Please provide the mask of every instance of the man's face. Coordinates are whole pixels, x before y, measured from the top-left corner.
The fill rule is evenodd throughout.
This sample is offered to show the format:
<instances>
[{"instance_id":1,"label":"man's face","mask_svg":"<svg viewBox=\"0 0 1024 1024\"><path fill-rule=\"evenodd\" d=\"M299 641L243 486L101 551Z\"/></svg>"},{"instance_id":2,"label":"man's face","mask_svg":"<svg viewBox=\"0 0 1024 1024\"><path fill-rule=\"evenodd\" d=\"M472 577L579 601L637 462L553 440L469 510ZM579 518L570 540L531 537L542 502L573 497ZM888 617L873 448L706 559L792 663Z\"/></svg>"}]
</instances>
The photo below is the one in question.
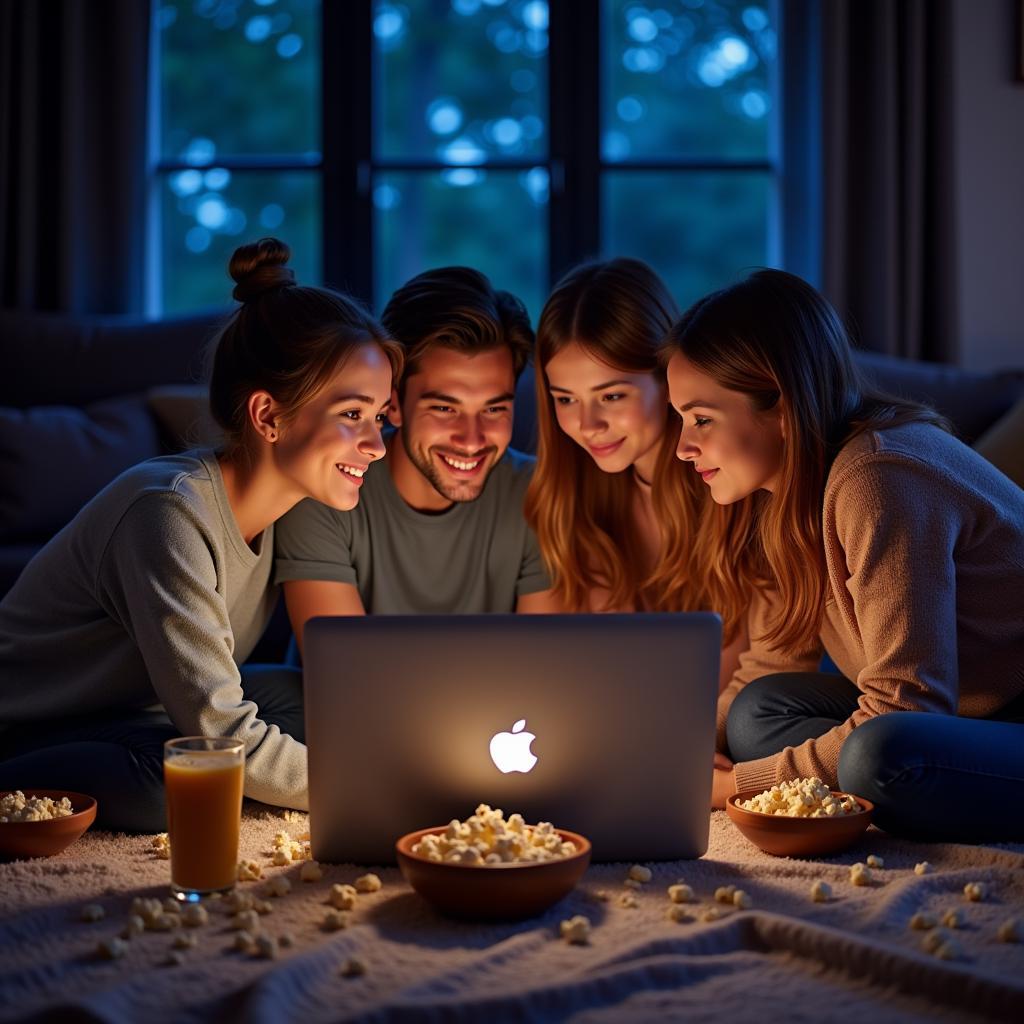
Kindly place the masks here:
<instances>
[{"instance_id":1,"label":"man's face","mask_svg":"<svg viewBox=\"0 0 1024 1024\"><path fill-rule=\"evenodd\" d=\"M468 502L480 497L488 475L507 450L512 435L515 380L511 351L505 346L470 355L440 346L426 352L413 375L405 379L405 394L399 405L396 393L388 417L400 429L403 445L411 463L439 495L451 502Z\"/></svg>"}]
</instances>

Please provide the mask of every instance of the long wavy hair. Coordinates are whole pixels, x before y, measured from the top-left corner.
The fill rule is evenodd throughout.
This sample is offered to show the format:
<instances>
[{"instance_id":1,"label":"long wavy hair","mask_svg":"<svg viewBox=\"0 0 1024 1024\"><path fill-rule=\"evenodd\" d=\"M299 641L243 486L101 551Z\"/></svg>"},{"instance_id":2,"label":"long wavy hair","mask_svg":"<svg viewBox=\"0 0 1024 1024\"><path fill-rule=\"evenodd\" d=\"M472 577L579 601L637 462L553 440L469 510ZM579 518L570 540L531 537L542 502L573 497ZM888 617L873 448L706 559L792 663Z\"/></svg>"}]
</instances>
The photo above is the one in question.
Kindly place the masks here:
<instances>
[{"instance_id":1,"label":"long wavy hair","mask_svg":"<svg viewBox=\"0 0 1024 1024\"><path fill-rule=\"evenodd\" d=\"M647 558L633 518L636 485L631 473L605 474L582 448L558 426L546 372L549 361L568 344L575 342L593 357L620 371L651 374L663 382L666 376L658 358L659 345L679 311L659 276L642 261L621 258L578 266L558 283L545 305L538 326L535 353L537 401L538 460L525 501L525 516L536 533L556 597L570 610L587 610L591 591L599 588L609 591L609 607L675 611L698 606L689 577L690 546L700 494L674 456L680 424L667 402L652 492L653 507L663 538L657 571L649 577L643 569Z\"/></svg>"},{"instance_id":2,"label":"long wavy hair","mask_svg":"<svg viewBox=\"0 0 1024 1024\"><path fill-rule=\"evenodd\" d=\"M838 451L858 433L921 421L949 430L948 422L931 408L880 392L866 384L854 362L850 340L835 309L809 283L779 270L759 270L740 283L710 295L694 304L670 331L660 354L663 367L677 352L723 387L746 395L756 410L765 411L780 403L784 437L780 484L775 493L758 492L730 505L709 507L699 527L694 551L711 606L723 616L726 635L732 635L746 610L753 587L777 589L781 607L763 640L789 655L808 650L818 642L828 587L822 527L822 505L827 474Z\"/></svg>"}]
</instances>

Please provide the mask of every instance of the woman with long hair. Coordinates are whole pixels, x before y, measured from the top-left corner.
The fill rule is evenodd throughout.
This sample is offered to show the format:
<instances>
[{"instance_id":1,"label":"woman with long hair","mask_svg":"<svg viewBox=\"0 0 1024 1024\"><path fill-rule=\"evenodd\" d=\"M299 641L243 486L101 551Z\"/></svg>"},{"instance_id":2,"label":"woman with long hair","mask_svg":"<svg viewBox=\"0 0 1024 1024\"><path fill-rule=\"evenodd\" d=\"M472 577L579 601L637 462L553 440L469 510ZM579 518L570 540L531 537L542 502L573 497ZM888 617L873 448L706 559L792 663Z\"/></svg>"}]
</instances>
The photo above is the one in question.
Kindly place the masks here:
<instances>
[{"instance_id":1,"label":"woman with long hair","mask_svg":"<svg viewBox=\"0 0 1024 1024\"><path fill-rule=\"evenodd\" d=\"M245 740L245 795L273 804L305 809L308 796L300 672L283 667L241 667L266 625L279 593L272 582L273 522L308 496L342 510L356 506L363 474L384 452L380 431L392 385L401 370L401 352L360 305L342 294L295 284L287 246L272 238L236 249L229 266L239 306L215 339L209 395L211 412L224 434L223 447L152 459L131 468L106 487L31 561L0 605L0 787L29 786L78 789L97 797L102 827L135 832L165 829L162 752L163 741L185 733Z\"/></svg>"},{"instance_id":2,"label":"woman with long hair","mask_svg":"<svg viewBox=\"0 0 1024 1024\"><path fill-rule=\"evenodd\" d=\"M830 304L806 282L782 271L764 270L695 304L672 329L663 352L671 403L683 421L677 454L696 471L717 506L707 518L696 549L711 602L728 623L745 614L751 591L750 647L718 702L718 751L736 763L716 769L712 802L720 807L730 792L762 789L792 778L813 776L874 801L877 825L911 837L968 841L1024 839L1024 817L1004 814L1024 798L1024 492L951 434L935 411L873 391L857 374L846 333ZM824 649L842 674L816 672Z\"/></svg>"},{"instance_id":3,"label":"woman with long hair","mask_svg":"<svg viewBox=\"0 0 1024 1024\"><path fill-rule=\"evenodd\" d=\"M651 267L635 259L620 258L578 266L559 282L545 305L538 325L535 362L537 391L538 459L526 500L526 517L535 531L560 605L571 611L683 610L704 607L702 583L692 572L692 547L705 497L692 474L682 472L674 456L679 424L669 405L664 371L658 360L659 345L679 312L667 288ZM734 642L745 631L738 617L727 631L727 640ZM723 662L725 679L732 675L733 652L727 649Z\"/></svg>"}]
</instances>

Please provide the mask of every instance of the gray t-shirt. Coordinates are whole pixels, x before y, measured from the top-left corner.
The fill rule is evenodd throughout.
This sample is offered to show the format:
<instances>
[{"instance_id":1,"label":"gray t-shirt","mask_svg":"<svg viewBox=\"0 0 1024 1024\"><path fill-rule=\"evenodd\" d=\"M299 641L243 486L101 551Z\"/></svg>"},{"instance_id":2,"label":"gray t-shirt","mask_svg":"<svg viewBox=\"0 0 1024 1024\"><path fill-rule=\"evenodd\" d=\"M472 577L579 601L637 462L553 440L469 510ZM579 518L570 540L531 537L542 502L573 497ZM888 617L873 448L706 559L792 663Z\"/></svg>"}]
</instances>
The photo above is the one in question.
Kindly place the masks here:
<instances>
[{"instance_id":1,"label":"gray t-shirt","mask_svg":"<svg viewBox=\"0 0 1024 1024\"><path fill-rule=\"evenodd\" d=\"M533 459L510 449L490 474L479 499L457 503L440 514L423 513L410 508L397 492L386 461L372 465L364 478L359 504L352 511L339 511L307 498L277 522L275 583L306 579L356 584L366 612L380 614L514 612L517 598L550 587L535 536L523 518L523 502L533 467Z\"/></svg>"},{"instance_id":2,"label":"gray t-shirt","mask_svg":"<svg viewBox=\"0 0 1024 1024\"><path fill-rule=\"evenodd\" d=\"M270 582L273 554L272 525L249 547L243 538L229 504L214 453L196 452L148 460L126 471L89 502L31 561L0 605L0 728L53 718L162 705L180 733L243 738L246 749L246 795L265 802L304 809L308 805L306 746L259 718L257 706L243 696L239 667L255 646L271 614L278 592Z\"/></svg>"}]
</instances>

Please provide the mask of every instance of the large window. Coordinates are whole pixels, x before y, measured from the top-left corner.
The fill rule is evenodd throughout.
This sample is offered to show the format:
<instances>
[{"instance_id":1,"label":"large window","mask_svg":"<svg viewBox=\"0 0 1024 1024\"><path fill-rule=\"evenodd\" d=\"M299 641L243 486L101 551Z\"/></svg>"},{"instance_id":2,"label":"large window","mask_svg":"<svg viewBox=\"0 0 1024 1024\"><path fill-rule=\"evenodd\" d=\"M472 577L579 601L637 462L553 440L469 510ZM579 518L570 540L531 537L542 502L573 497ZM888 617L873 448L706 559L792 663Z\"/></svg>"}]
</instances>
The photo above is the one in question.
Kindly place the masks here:
<instances>
[{"instance_id":1,"label":"large window","mask_svg":"<svg viewBox=\"0 0 1024 1024\"><path fill-rule=\"evenodd\" d=\"M154 5L153 202L151 221L150 306L154 312L178 312L224 301L229 289L223 268L236 244L272 233L291 243L299 277L349 288L378 308L402 281L428 267L453 263L474 265L523 298L535 318L553 281L577 260L618 253L645 258L662 273L683 305L746 268L782 260L780 30L777 0L494 0L163 0Z\"/></svg>"}]
</instances>

